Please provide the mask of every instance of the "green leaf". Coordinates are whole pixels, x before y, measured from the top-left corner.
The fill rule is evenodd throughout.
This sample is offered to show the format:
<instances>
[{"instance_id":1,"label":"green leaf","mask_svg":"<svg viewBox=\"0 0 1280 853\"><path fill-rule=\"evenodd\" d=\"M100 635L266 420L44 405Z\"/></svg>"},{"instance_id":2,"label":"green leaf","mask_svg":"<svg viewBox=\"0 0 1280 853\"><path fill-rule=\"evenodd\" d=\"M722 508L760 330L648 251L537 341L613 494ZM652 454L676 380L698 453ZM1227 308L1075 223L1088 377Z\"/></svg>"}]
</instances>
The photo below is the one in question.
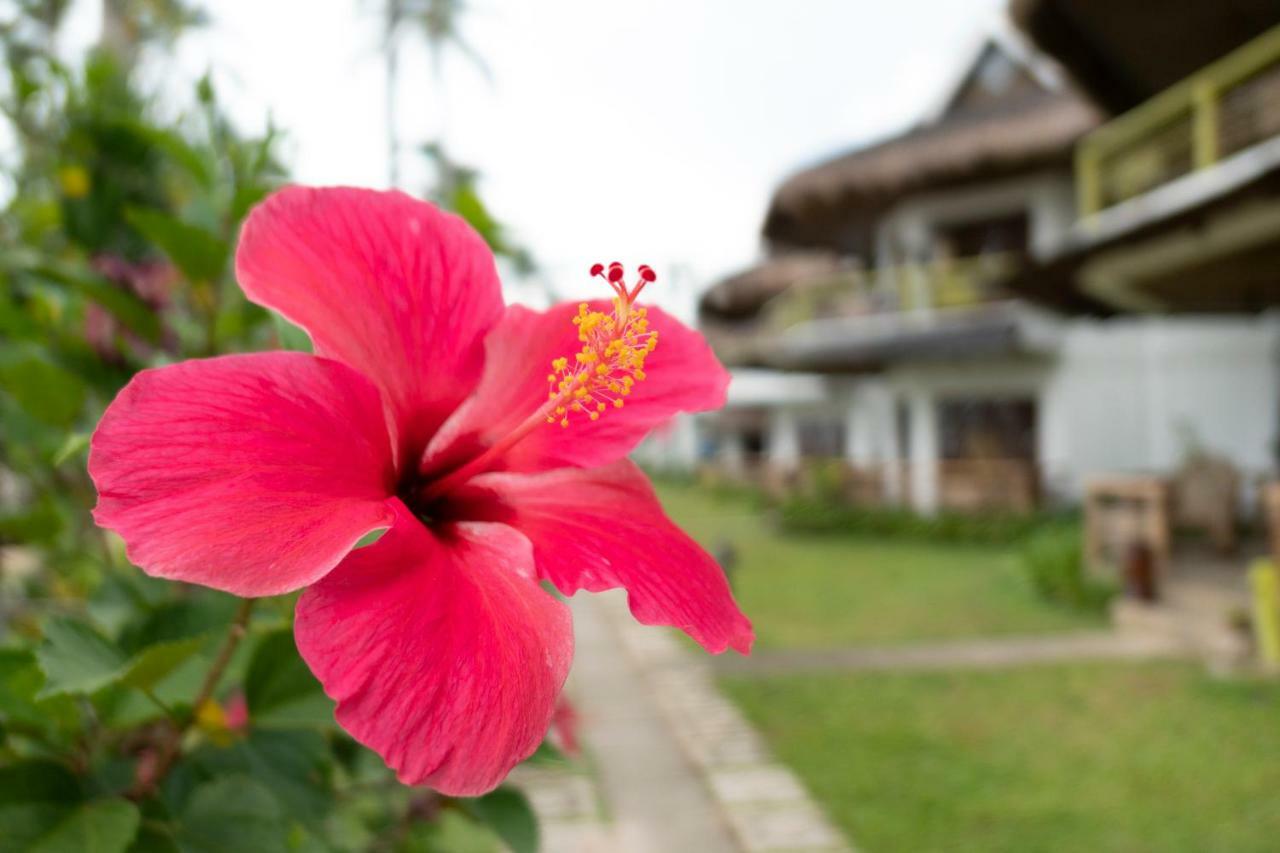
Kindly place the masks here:
<instances>
[{"instance_id":1,"label":"green leaf","mask_svg":"<svg viewBox=\"0 0 1280 853\"><path fill-rule=\"evenodd\" d=\"M118 678L127 661L125 653L90 626L81 621L65 617L54 617L46 623L44 640L37 653L39 664L46 677L46 683L38 698L64 693L91 693L111 683Z\"/></svg>"},{"instance_id":2,"label":"green leaf","mask_svg":"<svg viewBox=\"0 0 1280 853\"><path fill-rule=\"evenodd\" d=\"M236 774L217 778L202 785L193 792L179 818L175 834L179 849L187 853L225 853L229 851L253 851L259 853L288 853L289 826L272 792L252 777Z\"/></svg>"},{"instance_id":3,"label":"green leaf","mask_svg":"<svg viewBox=\"0 0 1280 853\"><path fill-rule=\"evenodd\" d=\"M152 585L155 581L137 572L135 581L141 584L136 591L158 605L151 609L140 622L128 627L119 640L125 649L136 652L152 644L196 637L224 631L238 606L238 600L231 596L206 590L197 591L189 598L175 602L164 602L163 597L169 590L162 585L157 591ZM159 597L152 595L156 591L161 592Z\"/></svg>"},{"instance_id":4,"label":"green leaf","mask_svg":"<svg viewBox=\"0 0 1280 853\"><path fill-rule=\"evenodd\" d=\"M28 802L19 804L0 804L0 826L3 830L0 834L0 853L24 853L63 818L67 815L71 807L49 802Z\"/></svg>"},{"instance_id":5,"label":"green leaf","mask_svg":"<svg viewBox=\"0 0 1280 853\"><path fill-rule=\"evenodd\" d=\"M0 806L48 802L65 804L78 802L82 794L77 778L63 765L47 760L28 760L0 767Z\"/></svg>"},{"instance_id":6,"label":"green leaf","mask_svg":"<svg viewBox=\"0 0 1280 853\"><path fill-rule=\"evenodd\" d=\"M40 667L45 672L46 682L37 698L67 693L93 693L109 685L118 684L148 690L201 650L205 638L197 637L147 646L131 657L87 623L64 617L50 619L45 628L45 639L37 654Z\"/></svg>"},{"instance_id":7,"label":"green leaf","mask_svg":"<svg viewBox=\"0 0 1280 853\"><path fill-rule=\"evenodd\" d=\"M78 807L29 847L30 853L121 853L128 848L137 831L140 819L137 807L128 800L117 798L88 802Z\"/></svg>"},{"instance_id":8,"label":"green leaf","mask_svg":"<svg viewBox=\"0 0 1280 853\"><path fill-rule=\"evenodd\" d=\"M461 801L466 809L477 819L487 825L516 853L537 853L539 842L539 830L537 820L526 796L519 790L504 786L480 798Z\"/></svg>"},{"instance_id":9,"label":"green leaf","mask_svg":"<svg viewBox=\"0 0 1280 853\"><path fill-rule=\"evenodd\" d=\"M32 729L46 734L52 729L70 729L79 725L79 714L73 699L65 695L38 701L37 696L45 679L32 652L26 649L0 649L0 718L19 725L10 727Z\"/></svg>"},{"instance_id":10,"label":"green leaf","mask_svg":"<svg viewBox=\"0 0 1280 853\"><path fill-rule=\"evenodd\" d=\"M207 155L190 144L178 133L162 128L143 126L139 129L154 144L164 152L168 158L206 190L214 189L216 167Z\"/></svg>"},{"instance_id":11,"label":"green leaf","mask_svg":"<svg viewBox=\"0 0 1280 853\"><path fill-rule=\"evenodd\" d=\"M190 761L197 769L214 778L238 773L259 781L270 790L285 812L292 818L318 831L324 819L332 811L331 761L327 743L323 735L313 731L279 731L254 729L247 737L235 740L224 748L209 744L192 755Z\"/></svg>"},{"instance_id":12,"label":"green leaf","mask_svg":"<svg viewBox=\"0 0 1280 853\"><path fill-rule=\"evenodd\" d=\"M38 714L35 704L35 696L41 685L43 678L32 653L25 649L0 649L0 716L20 719L24 721L32 721Z\"/></svg>"},{"instance_id":13,"label":"green leaf","mask_svg":"<svg viewBox=\"0 0 1280 853\"><path fill-rule=\"evenodd\" d=\"M305 352L312 352L313 346L310 338L306 331L291 322L276 312L270 312L272 322L280 348L287 350Z\"/></svg>"},{"instance_id":14,"label":"green leaf","mask_svg":"<svg viewBox=\"0 0 1280 853\"><path fill-rule=\"evenodd\" d=\"M28 760L0 767L0 834L0 853L15 853L26 850L76 807L83 794L76 779L67 768L54 762L42 760Z\"/></svg>"},{"instance_id":15,"label":"green leaf","mask_svg":"<svg viewBox=\"0 0 1280 853\"><path fill-rule=\"evenodd\" d=\"M162 249L169 258L183 273L188 280L194 282L217 282L220 278L229 258L229 245L218 236L201 227L187 223L160 211L140 208L131 208L126 213L126 219L148 239Z\"/></svg>"},{"instance_id":16,"label":"green leaf","mask_svg":"<svg viewBox=\"0 0 1280 853\"><path fill-rule=\"evenodd\" d=\"M286 628L267 635L259 643L250 662L245 682L245 694L251 720L260 725L313 726L332 726L334 721L333 706L297 651L292 632Z\"/></svg>"},{"instance_id":17,"label":"green leaf","mask_svg":"<svg viewBox=\"0 0 1280 853\"><path fill-rule=\"evenodd\" d=\"M81 413L85 402L86 390L79 377L34 352L23 353L10 351L0 356L0 387L29 415L47 425L62 428L70 427Z\"/></svg>"},{"instance_id":18,"label":"green leaf","mask_svg":"<svg viewBox=\"0 0 1280 853\"><path fill-rule=\"evenodd\" d=\"M162 332L159 316L145 302L133 294L102 277L81 268L55 262L30 254L16 253L13 257L5 259L10 269L23 272L73 291L98 304L131 330L151 343L159 342Z\"/></svg>"},{"instance_id":19,"label":"green leaf","mask_svg":"<svg viewBox=\"0 0 1280 853\"><path fill-rule=\"evenodd\" d=\"M119 682L128 686L148 690L175 670L203 647L205 640L202 636L188 639L152 645L133 657L117 678Z\"/></svg>"},{"instance_id":20,"label":"green leaf","mask_svg":"<svg viewBox=\"0 0 1280 853\"><path fill-rule=\"evenodd\" d=\"M358 541L354 547L356 549L363 548L373 544L380 540L390 528L382 528L370 532L366 534Z\"/></svg>"},{"instance_id":21,"label":"green leaf","mask_svg":"<svg viewBox=\"0 0 1280 853\"><path fill-rule=\"evenodd\" d=\"M41 542L51 540L62 528L62 518L53 502L46 497L32 506L13 512L0 512L0 543L20 543Z\"/></svg>"},{"instance_id":22,"label":"green leaf","mask_svg":"<svg viewBox=\"0 0 1280 853\"><path fill-rule=\"evenodd\" d=\"M59 467L73 457L81 454L89 445L91 434L86 432L70 433L59 449L54 455L51 461L54 467Z\"/></svg>"}]
</instances>

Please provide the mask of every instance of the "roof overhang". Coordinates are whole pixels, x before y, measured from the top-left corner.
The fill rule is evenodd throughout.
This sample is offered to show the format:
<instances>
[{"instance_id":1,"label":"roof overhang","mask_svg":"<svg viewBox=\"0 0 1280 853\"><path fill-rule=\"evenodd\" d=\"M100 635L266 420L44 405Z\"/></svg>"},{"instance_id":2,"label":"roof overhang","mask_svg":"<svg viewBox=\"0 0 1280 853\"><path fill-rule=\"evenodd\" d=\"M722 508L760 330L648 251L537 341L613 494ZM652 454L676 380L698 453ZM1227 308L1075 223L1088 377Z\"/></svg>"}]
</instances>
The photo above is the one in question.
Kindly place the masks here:
<instances>
[{"instance_id":1,"label":"roof overhang","mask_svg":"<svg viewBox=\"0 0 1280 853\"><path fill-rule=\"evenodd\" d=\"M949 362L1009 356L1031 356L1052 354L1059 345L1059 323L1028 306L1008 302L987 304L974 308L932 311L925 313L903 312L863 317L813 321L793 327L778 339L769 361L782 368L831 373L870 372L903 362Z\"/></svg>"},{"instance_id":2,"label":"roof overhang","mask_svg":"<svg viewBox=\"0 0 1280 853\"><path fill-rule=\"evenodd\" d=\"M1132 108L1280 22L1280 5L1273 0L1149 0L1010 0L1010 16L1018 27L1042 50L1064 66L1076 82L1100 104L1116 113Z\"/></svg>"},{"instance_id":3,"label":"roof overhang","mask_svg":"<svg viewBox=\"0 0 1280 853\"><path fill-rule=\"evenodd\" d=\"M752 368L736 368L731 371L731 377L726 404L726 408L745 408L778 405L806 405L822 403L830 398L825 377L819 375Z\"/></svg>"}]
</instances>

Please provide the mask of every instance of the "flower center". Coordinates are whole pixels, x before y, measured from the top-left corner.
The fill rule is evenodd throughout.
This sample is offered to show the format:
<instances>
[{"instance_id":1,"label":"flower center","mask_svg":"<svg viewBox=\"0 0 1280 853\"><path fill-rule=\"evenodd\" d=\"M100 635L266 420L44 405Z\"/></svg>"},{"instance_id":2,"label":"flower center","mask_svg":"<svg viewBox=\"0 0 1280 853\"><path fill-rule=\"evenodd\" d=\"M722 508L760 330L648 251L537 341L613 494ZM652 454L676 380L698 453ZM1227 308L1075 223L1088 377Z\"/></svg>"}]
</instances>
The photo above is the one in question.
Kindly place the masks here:
<instances>
[{"instance_id":1,"label":"flower center","mask_svg":"<svg viewBox=\"0 0 1280 853\"><path fill-rule=\"evenodd\" d=\"M631 290L623 281L623 267L614 261L605 275L603 264L594 264L591 274L605 279L615 292L612 313L593 311L587 303L580 304L578 314L573 319L582 348L572 359L561 357L552 361L552 372L546 377L549 385L548 399L553 403L545 421L568 428L572 417L585 416L593 422L611 408L622 408L634 385L646 378L643 368L646 357L658 346L657 330L650 330L646 308L634 308L634 302L645 285L657 278L648 265L639 266L639 279Z\"/></svg>"},{"instance_id":2,"label":"flower center","mask_svg":"<svg viewBox=\"0 0 1280 853\"><path fill-rule=\"evenodd\" d=\"M573 418L595 421L611 408L621 409L636 383L645 381L644 362L658 344L658 332L649 328L646 309L635 307L635 301L645 286L657 277L648 265L638 267L638 281L630 288L625 284L622 264L615 262L609 265L607 272L602 264L593 265L590 275L604 278L615 293L611 312L593 311L588 303L582 303L574 320L581 348L573 357L565 356L554 359L547 380L549 388L547 401L517 426L474 457L440 477L423 484L416 483L409 489L415 506L427 506L473 476L488 470L500 456L539 426L557 422L566 429Z\"/></svg>"}]
</instances>

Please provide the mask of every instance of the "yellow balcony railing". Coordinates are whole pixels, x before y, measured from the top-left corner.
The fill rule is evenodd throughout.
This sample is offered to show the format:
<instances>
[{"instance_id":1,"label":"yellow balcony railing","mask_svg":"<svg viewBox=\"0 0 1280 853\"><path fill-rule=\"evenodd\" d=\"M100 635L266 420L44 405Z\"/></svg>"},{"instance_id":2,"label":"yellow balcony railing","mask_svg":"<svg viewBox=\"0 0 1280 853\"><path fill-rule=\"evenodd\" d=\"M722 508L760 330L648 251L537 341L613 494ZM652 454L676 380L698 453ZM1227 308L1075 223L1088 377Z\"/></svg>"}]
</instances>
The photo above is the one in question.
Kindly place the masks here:
<instances>
[{"instance_id":1,"label":"yellow balcony railing","mask_svg":"<svg viewBox=\"0 0 1280 853\"><path fill-rule=\"evenodd\" d=\"M765 308L764 318L767 328L778 330L813 320L906 311L911 312L967 307L1003 298L998 282L1013 272L1018 262L1018 253L990 253L980 256L850 271L799 282L772 300Z\"/></svg>"},{"instance_id":2,"label":"yellow balcony railing","mask_svg":"<svg viewBox=\"0 0 1280 853\"><path fill-rule=\"evenodd\" d=\"M1116 118L1086 136L1076 147L1077 201L1084 218L1198 170L1211 167L1223 159L1280 134L1280 26L1275 27L1128 112Z\"/></svg>"}]
</instances>

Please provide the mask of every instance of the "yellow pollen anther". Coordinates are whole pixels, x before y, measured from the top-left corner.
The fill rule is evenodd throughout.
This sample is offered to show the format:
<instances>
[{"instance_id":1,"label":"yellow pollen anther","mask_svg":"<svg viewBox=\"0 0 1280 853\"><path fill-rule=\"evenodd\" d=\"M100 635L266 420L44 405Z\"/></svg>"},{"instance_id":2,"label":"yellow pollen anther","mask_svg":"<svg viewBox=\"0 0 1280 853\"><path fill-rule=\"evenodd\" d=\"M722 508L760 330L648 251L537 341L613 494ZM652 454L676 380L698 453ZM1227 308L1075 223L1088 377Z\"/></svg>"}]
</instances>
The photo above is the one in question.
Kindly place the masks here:
<instances>
[{"instance_id":1,"label":"yellow pollen anther","mask_svg":"<svg viewBox=\"0 0 1280 853\"><path fill-rule=\"evenodd\" d=\"M607 281L615 295L608 304L582 302L571 319L581 345L576 353L553 359L548 377L550 405L562 427L567 427L574 413L585 413L590 421L596 421L611 406L616 409L624 407L622 397L629 396L635 383L646 378L644 364L657 345L658 333L651 329L647 309L636 305L635 301L643 287L656 278L649 266L639 267L639 281L630 289L622 280L622 268L618 265L611 265L606 276L604 265L596 265L591 272Z\"/></svg>"}]
</instances>

